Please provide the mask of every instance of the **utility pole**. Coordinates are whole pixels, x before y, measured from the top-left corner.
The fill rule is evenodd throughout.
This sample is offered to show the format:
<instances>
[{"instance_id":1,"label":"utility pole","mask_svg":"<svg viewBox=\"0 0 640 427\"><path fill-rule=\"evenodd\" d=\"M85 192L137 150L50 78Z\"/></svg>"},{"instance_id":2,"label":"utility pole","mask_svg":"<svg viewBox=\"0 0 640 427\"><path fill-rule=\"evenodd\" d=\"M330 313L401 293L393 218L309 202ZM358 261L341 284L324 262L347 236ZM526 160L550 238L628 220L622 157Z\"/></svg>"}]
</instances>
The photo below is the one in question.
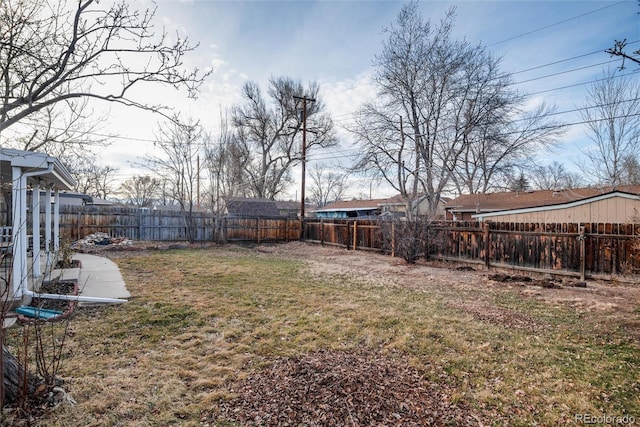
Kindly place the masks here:
<instances>
[{"instance_id":1,"label":"utility pole","mask_svg":"<svg viewBox=\"0 0 640 427\"><path fill-rule=\"evenodd\" d=\"M317 101L313 98L310 98L306 96L295 96L295 94L292 98L302 100L303 104L302 116L303 126L302 140L301 159L301 203L300 210L301 228L301 232L300 237L302 238L303 225L303 221L305 214L305 189L306 167L306 135L307 131L306 127L307 119L307 102L313 102Z\"/></svg>"}]
</instances>

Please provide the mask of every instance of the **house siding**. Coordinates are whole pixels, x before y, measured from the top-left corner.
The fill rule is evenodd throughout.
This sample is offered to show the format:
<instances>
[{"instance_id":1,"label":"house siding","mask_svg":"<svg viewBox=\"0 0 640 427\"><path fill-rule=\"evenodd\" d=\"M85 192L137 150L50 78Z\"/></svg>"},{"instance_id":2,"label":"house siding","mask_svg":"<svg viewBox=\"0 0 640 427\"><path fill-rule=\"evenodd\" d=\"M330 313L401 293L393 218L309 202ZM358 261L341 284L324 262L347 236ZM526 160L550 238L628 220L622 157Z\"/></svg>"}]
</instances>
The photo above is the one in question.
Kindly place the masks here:
<instances>
[{"instance_id":1,"label":"house siding","mask_svg":"<svg viewBox=\"0 0 640 427\"><path fill-rule=\"evenodd\" d=\"M485 217L485 220L500 222L541 223L629 223L635 211L640 213L640 200L631 199L622 197L613 197L608 199L595 201L578 206L544 210L533 210L529 212L499 215L498 213Z\"/></svg>"}]
</instances>

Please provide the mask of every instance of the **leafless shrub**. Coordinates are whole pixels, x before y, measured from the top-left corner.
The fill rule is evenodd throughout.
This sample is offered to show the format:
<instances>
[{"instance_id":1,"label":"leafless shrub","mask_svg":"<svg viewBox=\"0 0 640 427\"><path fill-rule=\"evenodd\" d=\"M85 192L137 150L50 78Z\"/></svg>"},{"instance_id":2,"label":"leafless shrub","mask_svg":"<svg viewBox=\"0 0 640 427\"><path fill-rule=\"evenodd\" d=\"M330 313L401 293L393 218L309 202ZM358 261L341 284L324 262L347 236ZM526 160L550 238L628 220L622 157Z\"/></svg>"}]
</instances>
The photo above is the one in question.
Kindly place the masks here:
<instances>
[{"instance_id":1,"label":"leafless shrub","mask_svg":"<svg viewBox=\"0 0 640 427\"><path fill-rule=\"evenodd\" d=\"M428 258L428 252L429 244L432 232L429 227L430 221L428 220L416 217L407 218L403 217L394 217L381 220L381 231L384 250L404 259L408 264L415 264L421 257Z\"/></svg>"},{"instance_id":2,"label":"leafless shrub","mask_svg":"<svg viewBox=\"0 0 640 427\"><path fill-rule=\"evenodd\" d=\"M11 408L6 414L12 421L0 417L0 424L4 425L5 420L10 423L31 419L44 408L58 405L63 401L73 402L61 388L62 382L58 376L65 357L64 351L66 339L69 335L70 316L68 312L51 321L21 317L21 326L15 328L14 332L7 334L5 328L1 329L0 338L2 352L0 359L0 409ZM11 271L12 257L7 256L7 274L2 279L2 309L0 320L6 325L5 321L12 312L14 302L11 296ZM61 301L36 297L32 299L31 306L42 309L59 309L49 304L59 304ZM38 286L41 292L63 294L68 287L61 286L56 281ZM57 258L70 256L70 253L59 253ZM71 308L71 304L65 303L66 310ZM70 288L76 290L76 285Z\"/></svg>"}]
</instances>

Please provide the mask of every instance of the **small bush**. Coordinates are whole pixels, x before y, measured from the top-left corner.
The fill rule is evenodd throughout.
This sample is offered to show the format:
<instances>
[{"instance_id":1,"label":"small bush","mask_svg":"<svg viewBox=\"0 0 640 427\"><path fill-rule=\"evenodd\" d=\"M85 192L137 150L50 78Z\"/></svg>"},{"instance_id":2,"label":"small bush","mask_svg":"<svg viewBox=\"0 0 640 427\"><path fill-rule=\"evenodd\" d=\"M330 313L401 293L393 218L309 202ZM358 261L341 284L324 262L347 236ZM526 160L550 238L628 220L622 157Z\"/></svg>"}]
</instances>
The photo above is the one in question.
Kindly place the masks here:
<instances>
[{"instance_id":1,"label":"small bush","mask_svg":"<svg viewBox=\"0 0 640 427\"><path fill-rule=\"evenodd\" d=\"M428 258L428 251L431 231L429 227L430 221L419 218L407 218L400 217L390 219L382 220L381 227L383 245L386 251L404 259L408 264L414 264L421 258Z\"/></svg>"}]
</instances>

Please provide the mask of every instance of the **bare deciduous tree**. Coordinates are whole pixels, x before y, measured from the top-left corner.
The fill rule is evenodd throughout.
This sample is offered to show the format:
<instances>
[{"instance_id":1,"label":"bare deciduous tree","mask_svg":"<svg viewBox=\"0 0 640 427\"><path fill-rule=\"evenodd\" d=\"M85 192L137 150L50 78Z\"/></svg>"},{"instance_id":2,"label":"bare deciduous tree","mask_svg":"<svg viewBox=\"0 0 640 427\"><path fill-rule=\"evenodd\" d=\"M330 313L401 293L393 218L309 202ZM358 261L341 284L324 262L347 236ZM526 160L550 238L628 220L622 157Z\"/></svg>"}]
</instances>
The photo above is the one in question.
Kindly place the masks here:
<instances>
[{"instance_id":1,"label":"bare deciduous tree","mask_svg":"<svg viewBox=\"0 0 640 427\"><path fill-rule=\"evenodd\" d=\"M268 91L269 98L267 100L256 83L249 82L244 85L242 93L244 101L233 109L232 122L235 132L234 155L245 156L236 161L243 167L243 182L254 197L273 199L285 189L287 184L291 182L291 168L301 161L302 101L296 97L305 96L316 100L307 104L307 150L318 147L328 147L336 144L332 122L328 115L324 113L324 105L320 97L318 84L312 83L306 88L300 83L286 77L271 78Z\"/></svg>"},{"instance_id":2,"label":"bare deciduous tree","mask_svg":"<svg viewBox=\"0 0 640 427\"><path fill-rule=\"evenodd\" d=\"M144 156L145 166L157 175L165 178L163 189L169 192L169 197L177 203L184 214L188 241L194 241L195 235L193 220L193 214L198 202L198 182L201 172L198 168L198 158L208 143L209 137L204 132L199 122L190 119L185 123L178 123L177 117L165 123L160 124L156 133L154 145L160 154Z\"/></svg>"},{"instance_id":3,"label":"bare deciduous tree","mask_svg":"<svg viewBox=\"0 0 640 427\"><path fill-rule=\"evenodd\" d=\"M56 157L73 156L82 157L91 156L93 149L97 147L105 147L109 145L113 136L102 128L105 118L96 114L88 106L88 99L72 100L48 106L29 115L21 121L22 132L18 132L10 138L4 138L3 143L20 150L45 152Z\"/></svg>"},{"instance_id":4,"label":"bare deciduous tree","mask_svg":"<svg viewBox=\"0 0 640 427\"><path fill-rule=\"evenodd\" d=\"M450 9L439 25L433 26L420 15L416 1L402 7L395 24L387 30L388 38L383 44L382 53L376 58L378 99L361 107L352 129L363 152L354 170L369 172L390 184L410 203L422 194L427 198L431 211L435 212L441 194L455 183L460 191L482 191L490 187L502 169L514 166L516 160L525 157L541 146L551 143L557 131L544 119L548 110L544 106L532 114L520 111L525 97L510 88L510 78L499 71L500 61L488 53L485 48L454 39L452 35L456 9Z\"/></svg>"},{"instance_id":5,"label":"bare deciduous tree","mask_svg":"<svg viewBox=\"0 0 640 427\"><path fill-rule=\"evenodd\" d=\"M524 102L525 97L515 94L504 93L503 107L495 110L501 119L480 125L473 134L468 137L452 178L459 194L485 193L494 190L504 190L505 184L510 182L522 169L531 172L535 157L540 151L551 147L563 132L562 125L548 118L553 109L543 104L531 111L521 112L518 107Z\"/></svg>"},{"instance_id":6,"label":"bare deciduous tree","mask_svg":"<svg viewBox=\"0 0 640 427\"><path fill-rule=\"evenodd\" d=\"M312 204L319 208L323 207L331 203L339 200L344 196L347 189L346 184L347 174L328 169L327 165L320 163L315 163L309 174L311 179L310 197L309 198Z\"/></svg>"},{"instance_id":7,"label":"bare deciduous tree","mask_svg":"<svg viewBox=\"0 0 640 427\"><path fill-rule=\"evenodd\" d=\"M625 69L625 62L628 60L640 65L640 49L637 50L629 54L626 49L628 44L626 39L622 40L615 40L613 47L606 50L605 52L610 54L610 56L617 56L622 58L622 64L619 68L620 70Z\"/></svg>"},{"instance_id":8,"label":"bare deciduous tree","mask_svg":"<svg viewBox=\"0 0 640 427\"><path fill-rule=\"evenodd\" d=\"M74 187L74 191L103 199L107 199L114 193L115 175L118 169L108 165L100 165L95 155L91 154L80 157L74 155L62 156L61 159L65 164L77 183Z\"/></svg>"},{"instance_id":9,"label":"bare deciduous tree","mask_svg":"<svg viewBox=\"0 0 640 427\"><path fill-rule=\"evenodd\" d=\"M555 161L548 165L535 167L530 173L531 179L534 185L534 187L540 190L557 190L575 188L581 187L583 179L579 174L568 171L564 164Z\"/></svg>"},{"instance_id":10,"label":"bare deciduous tree","mask_svg":"<svg viewBox=\"0 0 640 427\"><path fill-rule=\"evenodd\" d=\"M610 70L605 71L602 78L594 82L587 90L587 100L581 112L582 117L586 124L589 139L593 142L590 146L581 149L586 159L580 166L586 176L593 177L594 183L614 186L625 184L625 160L637 158L640 153L640 89L640 85L629 78L615 75L615 70Z\"/></svg>"},{"instance_id":11,"label":"bare deciduous tree","mask_svg":"<svg viewBox=\"0 0 640 427\"><path fill-rule=\"evenodd\" d=\"M208 73L201 73L197 70L186 70L183 63L184 56L195 48L188 40L179 36L171 39L164 30L154 29L155 10L140 11L133 9L128 1L117 2L105 9L94 0L81 0L74 2L50 2L43 0L3 0L0 6L0 132L20 122L29 116L50 106L81 99L98 99L167 114L168 107L137 99L133 95L134 89L149 84L185 88L189 96L194 96Z\"/></svg>"},{"instance_id":12,"label":"bare deciduous tree","mask_svg":"<svg viewBox=\"0 0 640 427\"><path fill-rule=\"evenodd\" d=\"M640 49L637 50L630 53L627 50L628 44L626 39L621 40L615 40L613 47L604 51L611 56L616 56L622 58L622 65L618 68L621 70L625 68L625 64L627 60L631 61L637 64L640 64ZM638 1L639 6L640 5L640 1Z\"/></svg>"},{"instance_id":13,"label":"bare deciduous tree","mask_svg":"<svg viewBox=\"0 0 640 427\"><path fill-rule=\"evenodd\" d=\"M152 207L154 200L158 197L161 186L161 180L147 175L144 176L136 175L122 182L120 189L120 195L129 203L137 207Z\"/></svg>"},{"instance_id":14,"label":"bare deciduous tree","mask_svg":"<svg viewBox=\"0 0 640 427\"><path fill-rule=\"evenodd\" d=\"M640 163L637 157L630 157L623 158L622 170L623 168L622 179L623 183L629 185L640 185Z\"/></svg>"},{"instance_id":15,"label":"bare deciduous tree","mask_svg":"<svg viewBox=\"0 0 640 427\"><path fill-rule=\"evenodd\" d=\"M207 194L213 211L220 213L220 202L222 198L227 196L234 197L244 197L249 193L250 187L244 182L245 166L249 158L248 153L244 152L244 146L238 143L234 136L228 120L227 115L221 115L221 121L220 132L215 143L207 147L205 151L205 167L208 173L210 185Z\"/></svg>"}]
</instances>

